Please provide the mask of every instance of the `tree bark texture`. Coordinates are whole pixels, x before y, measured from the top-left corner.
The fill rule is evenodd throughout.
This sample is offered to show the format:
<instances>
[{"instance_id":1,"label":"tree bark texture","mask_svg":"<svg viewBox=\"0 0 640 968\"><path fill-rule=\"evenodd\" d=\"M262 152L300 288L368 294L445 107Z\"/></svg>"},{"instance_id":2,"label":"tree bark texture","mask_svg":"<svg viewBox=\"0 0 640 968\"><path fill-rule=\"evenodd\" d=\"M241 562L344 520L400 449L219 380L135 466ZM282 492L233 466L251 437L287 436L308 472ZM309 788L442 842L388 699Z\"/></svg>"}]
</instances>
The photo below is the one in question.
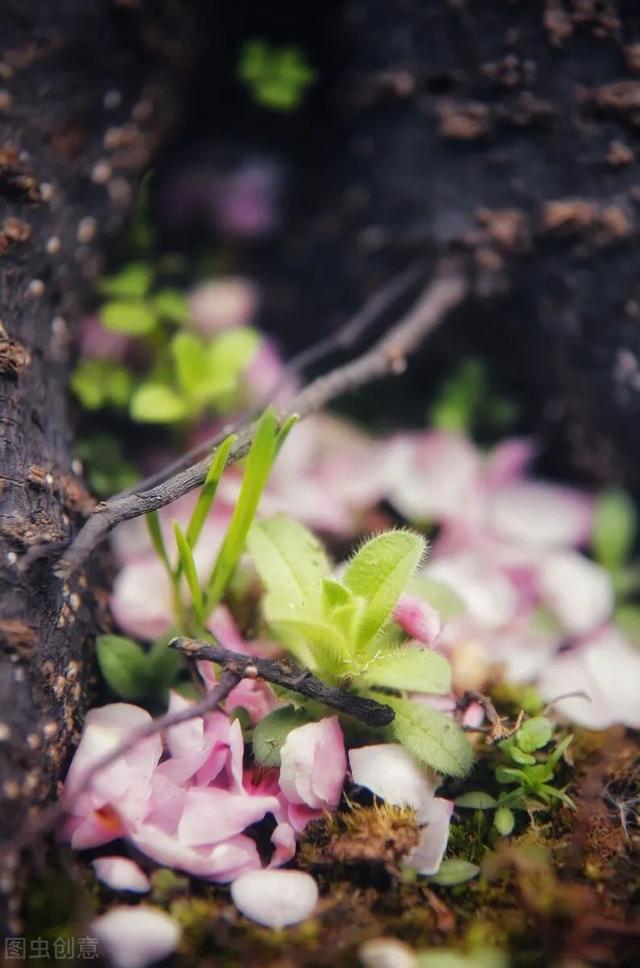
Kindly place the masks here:
<instances>
[{"instance_id":1,"label":"tree bark texture","mask_svg":"<svg viewBox=\"0 0 640 968\"><path fill-rule=\"evenodd\" d=\"M640 490L640 294L638 244L640 193L640 7L631 0L536 0L522 3L505 0L386 0L372 3L353 0L343 6L336 34L344 48L343 70L331 87L337 127L318 167L306 217L281 247L271 289L273 328L287 331L292 342L303 343L320 319L337 321L347 306L355 306L393 269L418 256L433 262L450 251L467 252L475 274L477 301L458 326L447 327L429 346L404 383L422 400L449 364L469 352L487 351L529 411L525 422L540 433L562 471L572 468L595 483L620 478Z\"/></svg>"},{"instance_id":2,"label":"tree bark texture","mask_svg":"<svg viewBox=\"0 0 640 968\"><path fill-rule=\"evenodd\" d=\"M30 811L37 809L61 775L72 743L77 737L92 667L89 646L107 597L104 576L95 564L67 584L53 576L51 553L71 535L92 504L72 457L67 387L75 324L100 265L100 247L122 224L134 194L136 178L147 164L174 115L181 62L186 46L188 17L179 5L110 3L102 0L5 0L2 11L3 50L0 59L0 838L6 849ZM9 927L15 926L17 855L5 854L1 885L8 898Z\"/></svg>"}]
</instances>

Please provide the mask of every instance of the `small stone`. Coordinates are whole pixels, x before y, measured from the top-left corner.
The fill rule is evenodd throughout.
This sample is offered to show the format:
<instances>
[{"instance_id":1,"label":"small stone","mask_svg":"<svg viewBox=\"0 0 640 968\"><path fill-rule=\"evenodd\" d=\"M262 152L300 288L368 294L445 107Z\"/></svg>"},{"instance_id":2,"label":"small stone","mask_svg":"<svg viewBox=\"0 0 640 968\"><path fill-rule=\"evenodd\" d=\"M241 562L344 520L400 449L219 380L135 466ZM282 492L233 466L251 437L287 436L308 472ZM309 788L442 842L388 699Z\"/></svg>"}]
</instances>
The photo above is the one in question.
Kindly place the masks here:
<instances>
[{"instance_id":1,"label":"small stone","mask_svg":"<svg viewBox=\"0 0 640 968\"><path fill-rule=\"evenodd\" d=\"M46 244L46 250L49 255L56 255L60 251L61 245L60 239L56 236L51 236L48 240Z\"/></svg>"},{"instance_id":2,"label":"small stone","mask_svg":"<svg viewBox=\"0 0 640 968\"><path fill-rule=\"evenodd\" d=\"M95 218L90 216L81 219L78 225L76 235L78 242L85 244L91 242L95 236L97 228L97 222Z\"/></svg>"},{"instance_id":3,"label":"small stone","mask_svg":"<svg viewBox=\"0 0 640 968\"><path fill-rule=\"evenodd\" d=\"M37 298L43 295L45 291L45 287L44 282L40 279L34 279L29 282L28 288L28 294L33 297Z\"/></svg>"}]
</instances>

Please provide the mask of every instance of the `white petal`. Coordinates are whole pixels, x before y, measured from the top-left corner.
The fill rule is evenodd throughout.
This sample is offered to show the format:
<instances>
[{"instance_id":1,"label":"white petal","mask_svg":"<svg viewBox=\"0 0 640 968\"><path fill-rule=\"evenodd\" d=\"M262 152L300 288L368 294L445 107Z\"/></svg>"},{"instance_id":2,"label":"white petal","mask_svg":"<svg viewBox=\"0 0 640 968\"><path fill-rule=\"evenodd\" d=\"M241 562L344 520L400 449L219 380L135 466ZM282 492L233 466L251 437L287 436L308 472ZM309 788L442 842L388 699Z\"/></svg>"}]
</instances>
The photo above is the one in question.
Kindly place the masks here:
<instances>
[{"instance_id":1,"label":"white petal","mask_svg":"<svg viewBox=\"0 0 640 968\"><path fill-rule=\"evenodd\" d=\"M143 905L134 907L119 906L113 908L90 924L89 934L97 939L112 963L118 968L139 968L160 961L175 951L179 942L181 933L178 924L162 910Z\"/></svg>"},{"instance_id":2,"label":"white petal","mask_svg":"<svg viewBox=\"0 0 640 968\"><path fill-rule=\"evenodd\" d=\"M316 907L318 899L318 889L315 881L308 873L292 870L272 870L253 871L243 875L232 884L231 891L232 898L236 906L245 916L258 923L273 928L280 928L301 922L310 916Z\"/></svg>"},{"instance_id":3,"label":"white petal","mask_svg":"<svg viewBox=\"0 0 640 968\"><path fill-rule=\"evenodd\" d=\"M501 488L494 494L489 521L498 535L508 540L536 546L557 547L580 545L588 536L592 522L593 502L586 494L572 488L549 484L539 481L522 481Z\"/></svg>"},{"instance_id":4,"label":"white petal","mask_svg":"<svg viewBox=\"0 0 640 968\"><path fill-rule=\"evenodd\" d=\"M605 569L576 552L563 551L544 558L537 572L539 594L551 608L567 631L575 635L585 634L606 620L610 614L614 603L614 593L610 575Z\"/></svg>"},{"instance_id":5,"label":"white petal","mask_svg":"<svg viewBox=\"0 0 640 968\"><path fill-rule=\"evenodd\" d=\"M437 783L435 775L421 768L408 751L399 744L381 744L350 750L349 758L354 783L365 787L390 804L412 807L417 810L425 807L433 799Z\"/></svg>"},{"instance_id":6,"label":"white petal","mask_svg":"<svg viewBox=\"0 0 640 968\"><path fill-rule=\"evenodd\" d=\"M405 865L416 869L419 874L426 875L434 874L438 871L447 846L449 831L450 820L453 809L453 802L442 798L434 798L423 811L418 811L418 821L423 825L419 844L406 858Z\"/></svg>"},{"instance_id":7,"label":"white petal","mask_svg":"<svg viewBox=\"0 0 640 968\"><path fill-rule=\"evenodd\" d=\"M417 968L418 964L417 956L410 947L398 939L381 937L370 940L361 945L358 952L359 959L365 968Z\"/></svg>"},{"instance_id":8,"label":"white petal","mask_svg":"<svg viewBox=\"0 0 640 968\"><path fill-rule=\"evenodd\" d=\"M150 882L140 867L133 860L118 856L100 857L93 861L92 865L99 880L114 890L129 891L140 893L145 893L150 890Z\"/></svg>"}]
</instances>

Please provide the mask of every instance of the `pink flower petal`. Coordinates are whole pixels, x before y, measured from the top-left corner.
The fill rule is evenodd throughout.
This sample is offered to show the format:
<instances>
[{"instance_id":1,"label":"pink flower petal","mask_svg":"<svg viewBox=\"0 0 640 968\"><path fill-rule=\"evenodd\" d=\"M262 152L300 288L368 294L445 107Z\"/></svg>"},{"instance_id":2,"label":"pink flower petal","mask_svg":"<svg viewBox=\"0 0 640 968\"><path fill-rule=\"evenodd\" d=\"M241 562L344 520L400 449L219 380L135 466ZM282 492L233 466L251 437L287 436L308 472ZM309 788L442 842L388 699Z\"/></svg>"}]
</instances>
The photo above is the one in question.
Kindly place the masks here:
<instances>
[{"instance_id":1,"label":"pink flower petal","mask_svg":"<svg viewBox=\"0 0 640 968\"><path fill-rule=\"evenodd\" d=\"M161 829L150 824L144 824L130 835L131 842L148 857L160 864L180 870L205 879L223 883L230 881L249 870L259 869L261 864L254 840L241 834L219 843L202 847L190 847L181 842L175 834L169 834Z\"/></svg>"},{"instance_id":2,"label":"pink flower petal","mask_svg":"<svg viewBox=\"0 0 640 968\"><path fill-rule=\"evenodd\" d=\"M281 749L280 787L289 801L294 804L303 804L316 809L336 806L340 798L346 772L346 757L342 732L337 717L333 716L314 723L308 723L291 731Z\"/></svg>"},{"instance_id":3,"label":"pink flower petal","mask_svg":"<svg viewBox=\"0 0 640 968\"><path fill-rule=\"evenodd\" d=\"M567 550L558 552L544 558L537 572L538 587L541 598L552 610L568 632L575 635L585 634L608 619L614 604L614 593L610 574L603 568L576 552Z\"/></svg>"},{"instance_id":4,"label":"pink flower petal","mask_svg":"<svg viewBox=\"0 0 640 968\"><path fill-rule=\"evenodd\" d=\"M96 763L139 729L152 721L146 710L130 704L116 703L91 710L87 715L81 741L75 754L66 779L63 800L65 810L75 816L89 819L88 825L77 825L72 839L72 844L79 847L108 842L103 838L90 845L91 829L98 837L100 828L106 833L110 826L113 830L112 837L118 836L122 829L121 822L126 826L139 823L147 813L151 788L151 778L162 751L161 738L156 735L143 739L115 762L98 772L92 780L91 788L78 796L77 792Z\"/></svg>"},{"instance_id":5,"label":"pink flower petal","mask_svg":"<svg viewBox=\"0 0 640 968\"><path fill-rule=\"evenodd\" d=\"M614 627L605 627L579 645L558 655L547 667L540 677L538 684L541 695L549 702L568 692L585 692L589 699L576 696L554 703L554 709L569 720L589 729L601 730L619 724L635 729L640 728L640 703L638 699L640 679L640 652L628 643L624 636Z\"/></svg>"},{"instance_id":6,"label":"pink flower petal","mask_svg":"<svg viewBox=\"0 0 640 968\"><path fill-rule=\"evenodd\" d=\"M308 873L292 870L260 870L243 875L232 884L231 893L234 903L241 913L252 920L265 926L277 929L303 921L313 913L318 901L318 889L315 881Z\"/></svg>"},{"instance_id":7,"label":"pink flower petal","mask_svg":"<svg viewBox=\"0 0 640 968\"><path fill-rule=\"evenodd\" d=\"M395 621L410 637L428 645L432 645L438 637L443 627L439 613L426 601L405 595L400 597L393 611L393 617Z\"/></svg>"},{"instance_id":8,"label":"pink flower petal","mask_svg":"<svg viewBox=\"0 0 640 968\"><path fill-rule=\"evenodd\" d=\"M406 858L405 865L416 869L418 873L426 876L437 872L441 864L448 842L450 820L454 805L452 801L436 797L431 800L425 808L417 812L417 818L422 827L420 842Z\"/></svg>"},{"instance_id":9,"label":"pink flower petal","mask_svg":"<svg viewBox=\"0 0 640 968\"><path fill-rule=\"evenodd\" d=\"M114 890L121 891L130 891L144 894L150 890L150 882L140 867L133 860L119 856L100 857L93 861L92 865L98 879Z\"/></svg>"},{"instance_id":10,"label":"pink flower petal","mask_svg":"<svg viewBox=\"0 0 640 968\"><path fill-rule=\"evenodd\" d=\"M271 840L275 848L269 867L278 867L290 861L295 856L296 848L296 840L295 831L291 825L285 822L281 822L275 829L271 837Z\"/></svg>"},{"instance_id":11,"label":"pink flower petal","mask_svg":"<svg viewBox=\"0 0 640 968\"><path fill-rule=\"evenodd\" d=\"M237 708L243 708L248 712L250 721L254 725L279 706L281 702L268 684L262 681L245 678L230 692L225 704L225 711L230 714Z\"/></svg>"},{"instance_id":12,"label":"pink flower petal","mask_svg":"<svg viewBox=\"0 0 640 968\"><path fill-rule=\"evenodd\" d=\"M250 325L257 309L258 295L255 285L248 279L241 277L227 276L203 283L192 291L188 300L190 317L196 328L206 335L212 335L223 329Z\"/></svg>"},{"instance_id":13,"label":"pink flower petal","mask_svg":"<svg viewBox=\"0 0 640 968\"><path fill-rule=\"evenodd\" d=\"M89 932L91 936L95 937L113 965L117 968L140 968L164 959L175 951L180 940L181 932L177 923L162 910L143 905L132 907L119 906L112 909L92 922Z\"/></svg>"},{"instance_id":14,"label":"pink flower petal","mask_svg":"<svg viewBox=\"0 0 640 968\"><path fill-rule=\"evenodd\" d=\"M475 519L480 512L481 500L480 484L481 460L478 452L471 442L461 435L442 432L397 435L387 446L386 461L388 480L388 498L405 518L416 521L467 518Z\"/></svg>"},{"instance_id":15,"label":"pink flower petal","mask_svg":"<svg viewBox=\"0 0 640 968\"><path fill-rule=\"evenodd\" d=\"M246 827L263 819L268 812L279 813L280 804L275 797L267 797L243 795L211 787L193 787L186 792L183 814L178 825L178 839L187 846L194 847L218 843L242 832Z\"/></svg>"},{"instance_id":16,"label":"pink flower petal","mask_svg":"<svg viewBox=\"0 0 640 968\"><path fill-rule=\"evenodd\" d=\"M422 570L423 575L449 586L465 604L468 617L485 627L496 628L504 626L515 617L518 606L518 590L505 573L490 560L471 549L465 552L450 556L436 557Z\"/></svg>"},{"instance_id":17,"label":"pink flower petal","mask_svg":"<svg viewBox=\"0 0 640 968\"><path fill-rule=\"evenodd\" d=\"M490 510L489 522L497 534L507 540L540 547L567 547L580 545L586 541L591 530L593 514L593 500L584 493L572 488L534 481L523 481L506 486L495 492Z\"/></svg>"},{"instance_id":18,"label":"pink flower petal","mask_svg":"<svg viewBox=\"0 0 640 968\"><path fill-rule=\"evenodd\" d=\"M152 640L164 634L171 628L173 617L169 579L162 563L157 559L147 556L142 556L129 562L120 570L114 582L111 600L111 607L115 620L124 632L136 638L147 640Z\"/></svg>"},{"instance_id":19,"label":"pink flower petal","mask_svg":"<svg viewBox=\"0 0 640 968\"><path fill-rule=\"evenodd\" d=\"M511 483L520 479L528 466L536 455L537 449L533 441L528 438L509 438L498 444L491 452L483 468L483 480L486 487L495 488Z\"/></svg>"},{"instance_id":20,"label":"pink flower petal","mask_svg":"<svg viewBox=\"0 0 640 968\"><path fill-rule=\"evenodd\" d=\"M434 774L422 768L405 748L399 744L381 744L352 749L349 753L349 760L354 783L367 788L377 796L389 803L401 806L410 806L417 810L421 809L433 799L437 785L437 778Z\"/></svg>"}]
</instances>

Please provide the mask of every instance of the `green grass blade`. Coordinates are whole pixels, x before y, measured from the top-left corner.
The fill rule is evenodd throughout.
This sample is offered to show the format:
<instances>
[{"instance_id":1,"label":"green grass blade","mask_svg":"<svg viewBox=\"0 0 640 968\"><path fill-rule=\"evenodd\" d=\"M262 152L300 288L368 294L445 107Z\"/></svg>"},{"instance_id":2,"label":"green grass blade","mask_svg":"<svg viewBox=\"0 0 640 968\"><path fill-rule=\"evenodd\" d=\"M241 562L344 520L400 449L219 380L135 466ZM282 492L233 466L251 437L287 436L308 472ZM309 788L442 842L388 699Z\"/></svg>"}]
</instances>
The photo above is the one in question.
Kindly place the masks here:
<instances>
[{"instance_id":1,"label":"green grass blade","mask_svg":"<svg viewBox=\"0 0 640 968\"><path fill-rule=\"evenodd\" d=\"M162 534L158 512L155 510L148 512L145 516L145 520L152 544L156 552L163 563L173 581L173 569L169 560Z\"/></svg>"},{"instance_id":2,"label":"green grass blade","mask_svg":"<svg viewBox=\"0 0 640 968\"><path fill-rule=\"evenodd\" d=\"M178 552L181 571L184 572L190 592L196 617L201 625L203 619L204 599L197 572L191 548L185 536L182 532L177 522L173 520L173 528Z\"/></svg>"},{"instance_id":3,"label":"green grass blade","mask_svg":"<svg viewBox=\"0 0 640 968\"><path fill-rule=\"evenodd\" d=\"M248 532L256 512L257 507L276 455L278 432L278 421L273 411L267 410L260 419L248 457L239 497L226 534L208 583L204 610L205 618L209 616L220 601L244 549Z\"/></svg>"},{"instance_id":4,"label":"green grass blade","mask_svg":"<svg viewBox=\"0 0 640 968\"><path fill-rule=\"evenodd\" d=\"M230 449L237 440L237 435L231 433L218 447L213 458L186 531L186 539L191 549L194 548L213 503L222 476L225 469Z\"/></svg>"}]
</instances>

